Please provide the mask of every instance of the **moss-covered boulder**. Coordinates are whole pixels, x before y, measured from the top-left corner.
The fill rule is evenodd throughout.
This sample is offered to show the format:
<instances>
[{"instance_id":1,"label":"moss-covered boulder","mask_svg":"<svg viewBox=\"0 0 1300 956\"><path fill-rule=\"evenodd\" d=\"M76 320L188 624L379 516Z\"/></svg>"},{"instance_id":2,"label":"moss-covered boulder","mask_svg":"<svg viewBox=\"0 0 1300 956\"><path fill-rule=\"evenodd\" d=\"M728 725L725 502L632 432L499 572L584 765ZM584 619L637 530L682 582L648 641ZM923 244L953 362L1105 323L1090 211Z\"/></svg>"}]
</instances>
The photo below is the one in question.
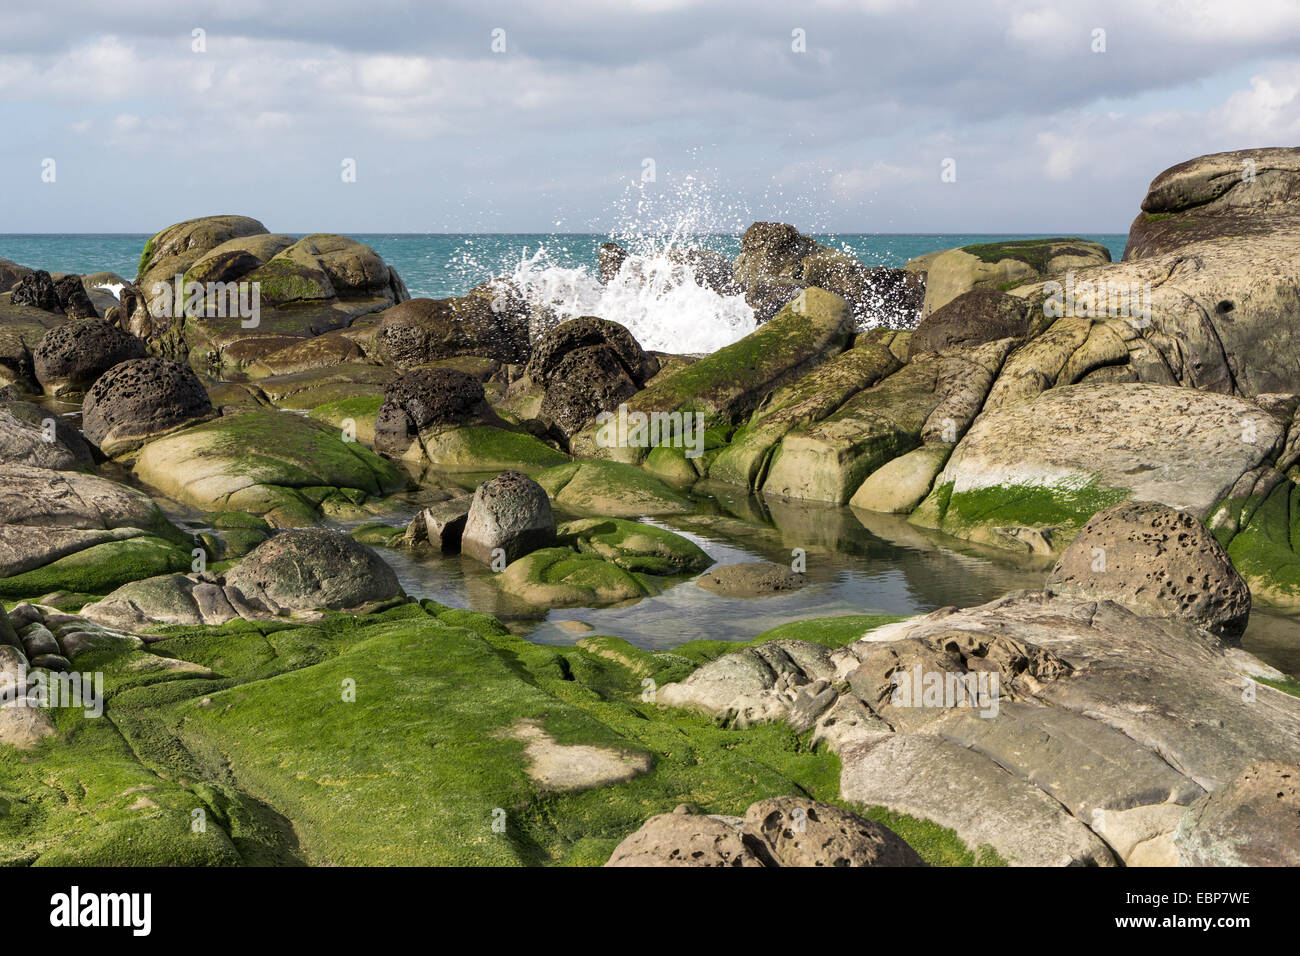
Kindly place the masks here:
<instances>
[{"instance_id":1,"label":"moss-covered boulder","mask_svg":"<svg viewBox=\"0 0 1300 956\"><path fill-rule=\"evenodd\" d=\"M644 523L615 518L589 518L564 523L557 528L558 541L577 548L580 552L594 554L631 571L662 575L677 574L693 574L703 570L712 563L712 559L694 542L669 530Z\"/></svg>"},{"instance_id":2,"label":"moss-covered boulder","mask_svg":"<svg viewBox=\"0 0 1300 956\"><path fill-rule=\"evenodd\" d=\"M364 505L405 486L406 480L391 464L348 437L345 432L294 414L262 410L241 411L154 441L141 450L133 469L137 477L176 500L206 511L237 510L259 515L282 527L316 522L322 514L364 514Z\"/></svg>"},{"instance_id":3,"label":"moss-covered boulder","mask_svg":"<svg viewBox=\"0 0 1300 956\"><path fill-rule=\"evenodd\" d=\"M554 547L534 551L511 563L496 579L506 593L526 603L541 607L596 606L635 600L655 593L655 589L637 574L593 553L581 553L566 547Z\"/></svg>"}]
</instances>

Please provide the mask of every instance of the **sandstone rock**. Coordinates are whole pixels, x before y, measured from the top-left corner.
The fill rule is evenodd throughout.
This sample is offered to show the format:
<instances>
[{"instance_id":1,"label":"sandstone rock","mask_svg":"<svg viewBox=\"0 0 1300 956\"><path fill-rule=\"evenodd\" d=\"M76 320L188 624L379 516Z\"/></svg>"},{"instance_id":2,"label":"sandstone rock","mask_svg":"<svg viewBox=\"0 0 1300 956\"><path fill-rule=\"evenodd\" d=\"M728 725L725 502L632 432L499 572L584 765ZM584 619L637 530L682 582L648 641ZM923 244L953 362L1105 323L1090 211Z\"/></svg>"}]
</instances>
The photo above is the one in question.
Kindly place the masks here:
<instances>
[{"instance_id":1,"label":"sandstone rock","mask_svg":"<svg viewBox=\"0 0 1300 956\"><path fill-rule=\"evenodd\" d=\"M149 357L119 363L99 377L87 393L83 407L83 428L86 434L108 457L116 457L136 449L149 440L187 425L205 421L215 416L210 400L198 378L190 368L165 359Z\"/></svg>"},{"instance_id":2,"label":"sandstone rock","mask_svg":"<svg viewBox=\"0 0 1300 956\"><path fill-rule=\"evenodd\" d=\"M935 478L942 470L954 446L946 443L935 443L922 446L893 459L871 473L850 499L852 507L881 512L903 514L912 512L931 490Z\"/></svg>"},{"instance_id":3,"label":"sandstone rock","mask_svg":"<svg viewBox=\"0 0 1300 956\"><path fill-rule=\"evenodd\" d=\"M1129 502L1106 509L1093 516L1063 553L1047 582L1049 592L1087 600L1112 600L1141 613L1184 619L1234 640L1239 638L1247 623L1251 605L1251 592L1214 536L1193 516L1156 503Z\"/></svg>"},{"instance_id":4,"label":"sandstone rock","mask_svg":"<svg viewBox=\"0 0 1300 956\"><path fill-rule=\"evenodd\" d=\"M618 845L605 865L610 867L681 866L724 867L759 867L765 864L746 844L738 828L713 817L684 813L655 815Z\"/></svg>"},{"instance_id":5,"label":"sandstone rock","mask_svg":"<svg viewBox=\"0 0 1300 956\"><path fill-rule=\"evenodd\" d=\"M525 603L544 608L579 606L599 606L637 600L655 592L643 580L613 562L592 554L579 553L564 547L543 547L531 551L508 565L495 579L505 593Z\"/></svg>"},{"instance_id":6,"label":"sandstone rock","mask_svg":"<svg viewBox=\"0 0 1300 956\"><path fill-rule=\"evenodd\" d=\"M794 797L773 797L752 804L746 811L744 829L746 834L760 841L774 865L789 867L818 866L842 867L881 866L926 866L924 862L914 850L888 828L835 806Z\"/></svg>"},{"instance_id":7,"label":"sandstone rock","mask_svg":"<svg viewBox=\"0 0 1300 956\"><path fill-rule=\"evenodd\" d=\"M651 754L629 750L578 744L561 744L535 721L521 720L511 729L511 736L526 743L524 754L529 764L528 773L539 789L545 792L573 792L625 782L649 771L653 765Z\"/></svg>"},{"instance_id":8,"label":"sandstone rock","mask_svg":"<svg viewBox=\"0 0 1300 956\"><path fill-rule=\"evenodd\" d=\"M322 529L297 529L278 533L243 558L227 573L226 583L251 598L269 602L271 606L301 610L354 608L399 597L403 592L392 569L376 552L346 535Z\"/></svg>"},{"instance_id":9,"label":"sandstone rock","mask_svg":"<svg viewBox=\"0 0 1300 956\"><path fill-rule=\"evenodd\" d=\"M1265 760L1250 765L1227 785L1204 797L1189 809L1177 828L1174 841L1181 865L1193 866L1300 866L1300 765L1276 760Z\"/></svg>"},{"instance_id":10,"label":"sandstone rock","mask_svg":"<svg viewBox=\"0 0 1300 956\"><path fill-rule=\"evenodd\" d=\"M56 729L48 713L37 705L31 698L21 698L0 704L0 744L22 750L33 750L42 740L55 734Z\"/></svg>"},{"instance_id":11,"label":"sandstone rock","mask_svg":"<svg viewBox=\"0 0 1300 956\"><path fill-rule=\"evenodd\" d=\"M475 492L462 538L462 553L485 564L493 564L495 553L499 548L508 564L536 549L548 547L554 542L556 530L549 497L540 485L521 473L507 472L479 485Z\"/></svg>"},{"instance_id":12,"label":"sandstone rock","mask_svg":"<svg viewBox=\"0 0 1300 956\"><path fill-rule=\"evenodd\" d=\"M0 408L0 462L58 470L87 469L93 461L89 447L79 433L64 420L39 407L16 402Z\"/></svg>"},{"instance_id":13,"label":"sandstone rock","mask_svg":"<svg viewBox=\"0 0 1300 956\"><path fill-rule=\"evenodd\" d=\"M34 375L48 394L57 395L85 390L102 374L121 362L131 359L144 358L146 354L144 342L127 332L99 319L92 318L69 321L50 330L33 351Z\"/></svg>"}]
</instances>

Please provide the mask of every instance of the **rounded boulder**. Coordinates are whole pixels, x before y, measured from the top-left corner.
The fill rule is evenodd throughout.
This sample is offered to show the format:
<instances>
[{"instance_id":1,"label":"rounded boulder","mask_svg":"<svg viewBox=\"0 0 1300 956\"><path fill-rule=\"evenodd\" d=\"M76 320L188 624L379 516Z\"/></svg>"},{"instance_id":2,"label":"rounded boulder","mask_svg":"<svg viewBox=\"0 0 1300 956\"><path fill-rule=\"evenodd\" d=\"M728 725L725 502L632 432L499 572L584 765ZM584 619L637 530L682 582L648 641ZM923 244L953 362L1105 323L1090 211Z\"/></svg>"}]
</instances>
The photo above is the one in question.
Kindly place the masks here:
<instances>
[{"instance_id":1,"label":"rounded boulder","mask_svg":"<svg viewBox=\"0 0 1300 956\"><path fill-rule=\"evenodd\" d=\"M172 431L181 426L210 419L215 413L207 393L192 368L156 356L121 362L99 377L87 393L83 408L83 433L110 457L136 449L150 438Z\"/></svg>"},{"instance_id":2,"label":"rounded boulder","mask_svg":"<svg viewBox=\"0 0 1300 956\"><path fill-rule=\"evenodd\" d=\"M349 609L402 596L403 591L392 568L372 549L341 533L323 529L295 529L276 534L239 561L226 575L226 584L236 588L249 598L268 599L276 606L296 610Z\"/></svg>"}]
</instances>

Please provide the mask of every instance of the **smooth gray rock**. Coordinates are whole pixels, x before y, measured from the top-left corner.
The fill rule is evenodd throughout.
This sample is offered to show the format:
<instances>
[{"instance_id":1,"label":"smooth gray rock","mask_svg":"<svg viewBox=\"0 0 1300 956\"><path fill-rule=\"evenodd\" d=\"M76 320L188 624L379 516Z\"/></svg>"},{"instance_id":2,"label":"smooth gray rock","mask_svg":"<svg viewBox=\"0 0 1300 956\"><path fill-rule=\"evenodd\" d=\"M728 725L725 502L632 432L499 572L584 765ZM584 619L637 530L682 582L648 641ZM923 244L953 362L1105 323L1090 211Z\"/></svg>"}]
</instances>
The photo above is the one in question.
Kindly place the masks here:
<instances>
[{"instance_id":1,"label":"smooth gray rock","mask_svg":"<svg viewBox=\"0 0 1300 956\"><path fill-rule=\"evenodd\" d=\"M462 554L486 564L492 564L499 548L504 554L504 561L507 565L533 551L553 545L556 533L556 526L549 498L540 485L522 473L507 471L479 485L471 503L461 541Z\"/></svg>"}]
</instances>

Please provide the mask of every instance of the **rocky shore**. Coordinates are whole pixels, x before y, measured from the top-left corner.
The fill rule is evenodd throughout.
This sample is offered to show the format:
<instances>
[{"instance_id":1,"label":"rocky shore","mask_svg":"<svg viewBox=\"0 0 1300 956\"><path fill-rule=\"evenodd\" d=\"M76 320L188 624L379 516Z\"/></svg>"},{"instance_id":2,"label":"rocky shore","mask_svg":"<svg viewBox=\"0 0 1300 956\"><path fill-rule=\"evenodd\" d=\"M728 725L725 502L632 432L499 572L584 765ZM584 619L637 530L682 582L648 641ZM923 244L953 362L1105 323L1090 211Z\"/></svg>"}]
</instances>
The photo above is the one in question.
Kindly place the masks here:
<instances>
[{"instance_id":1,"label":"rocky shore","mask_svg":"<svg viewBox=\"0 0 1300 956\"><path fill-rule=\"evenodd\" d=\"M898 269L872 268L781 223L752 224L734 261L707 250L678 250L691 281L747 301L757 330L706 356L646 350L626 328L599 316L564 317L502 277L450 299L412 298L398 273L369 247L341 235L283 236L244 216L213 216L172 225L146 242L135 277L57 275L0 259L0 864L526 864L769 866L1018 865L1297 865L1300 854L1300 682L1241 647L1253 607L1300 608L1300 149L1261 149L1199 157L1160 173L1142 201L1120 263L1098 244L1065 237L939 249ZM491 610L628 606L686 587L705 600L764 601L808 587L806 560L716 562L687 527L743 526L704 501L817 502L824 512L937 549L975 548L1035 570L1039 584L979 605L902 618L868 612L784 622L742 643L718 640L683 615L680 645L657 653L597 632L562 647L531 642L497 616L413 595L402 561L465 569ZM605 282L631 266L627 251L607 243L596 265Z\"/></svg>"}]
</instances>

